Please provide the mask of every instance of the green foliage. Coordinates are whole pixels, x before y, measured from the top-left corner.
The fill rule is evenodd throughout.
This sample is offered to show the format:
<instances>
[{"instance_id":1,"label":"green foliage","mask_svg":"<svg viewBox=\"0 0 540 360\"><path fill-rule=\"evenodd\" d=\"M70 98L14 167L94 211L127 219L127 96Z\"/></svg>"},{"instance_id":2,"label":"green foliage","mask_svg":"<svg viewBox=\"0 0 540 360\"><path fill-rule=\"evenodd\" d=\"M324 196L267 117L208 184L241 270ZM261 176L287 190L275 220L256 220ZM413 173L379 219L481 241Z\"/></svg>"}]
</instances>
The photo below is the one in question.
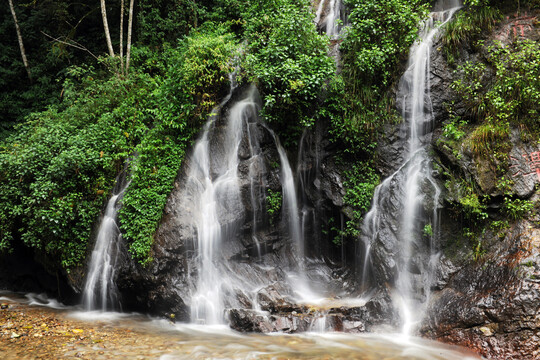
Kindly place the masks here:
<instances>
[{"instance_id":1,"label":"green foliage","mask_svg":"<svg viewBox=\"0 0 540 360\"><path fill-rule=\"evenodd\" d=\"M510 226L508 221L506 220L497 220L491 222L490 227L493 231L495 231L498 237L500 238L504 238L506 234L506 233Z\"/></svg>"},{"instance_id":2,"label":"green foliage","mask_svg":"<svg viewBox=\"0 0 540 360\"><path fill-rule=\"evenodd\" d=\"M330 82L321 116L331 119L330 131L334 142L342 144L346 156L360 162L373 157L376 146L377 133L382 130L382 124L400 121L400 117L395 109L394 97L389 90L400 74L399 62L406 58L410 47L417 36L418 22L426 13L428 5L418 0L395 0L382 2L369 0L346 0L346 4L350 10L349 21L340 49L343 53L343 71Z\"/></svg>"},{"instance_id":3,"label":"green foliage","mask_svg":"<svg viewBox=\"0 0 540 360\"><path fill-rule=\"evenodd\" d=\"M423 229L423 232L424 236L428 237L432 237L433 235L433 229L431 224L426 224Z\"/></svg>"},{"instance_id":4,"label":"green foliage","mask_svg":"<svg viewBox=\"0 0 540 360\"><path fill-rule=\"evenodd\" d=\"M383 98L379 103L366 106L359 101L353 104L353 99L351 94L347 91L343 77L337 74L334 79L329 83L327 96L319 114L323 117L330 119L330 127L331 141L342 144L343 152L350 157L357 157L365 159L372 157L377 146L376 139L377 133L381 128L382 124L390 119L398 117L396 111L387 106L385 100L388 98Z\"/></svg>"},{"instance_id":5,"label":"green foliage","mask_svg":"<svg viewBox=\"0 0 540 360\"><path fill-rule=\"evenodd\" d=\"M195 33L183 41L178 48L167 48L159 54L145 48L133 49L133 72L125 79L97 72L91 67L72 67L64 84L63 103L48 110L31 115L0 148L0 219L0 250L8 251L13 241L20 240L65 270L77 265L84 259L93 226L113 184L113 180L127 158L134 157L130 163L131 184L125 194L123 207L120 216L121 226L134 257L144 263L148 261L152 238L184 155L185 149L228 84L227 74L231 71L231 57L236 46L233 38L218 28L205 32Z\"/></svg>"},{"instance_id":6,"label":"green foliage","mask_svg":"<svg viewBox=\"0 0 540 360\"><path fill-rule=\"evenodd\" d=\"M516 198L514 199L508 195L504 197L503 210L510 218L514 220L518 220L523 218L528 215L533 211L534 207L533 201Z\"/></svg>"},{"instance_id":7,"label":"green foliage","mask_svg":"<svg viewBox=\"0 0 540 360\"><path fill-rule=\"evenodd\" d=\"M466 217L472 221L481 221L487 219L488 215L485 211L486 210L486 206L479 198L478 194L467 188L467 192L464 196L459 199L459 202L462 207Z\"/></svg>"},{"instance_id":8,"label":"green foliage","mask_svg":"<svg viewBox=\"0 0 540 360\"><path fill-rule=\"evenodd\" d=\"M164 69L163 80L150 97L154 105L151 111L154 117L151 128L135 149L137 156L131 164L132 182L125 194L119 216L124 237L130 242L130 251L134 257L144 264L151 260L150 250L153 243L153 235L161 219L163 210L184 157L185 151L209 113L228 87L228 75L233 68L232 58L237 45L233 37L218 27L193 33L182 41L177 49L166 49L164 56L168 65ZM161 61L154 59L152 54L144 54L146 64L157 63L162 70Z\"/></svg>"},{"instance_id":9,"label":"green foliage","mask_svg":"<svg viewBox=\"0 0 540 360\"><path fill-rule=\"evenodd\" d=\"M268 193L266 197L266 210L270 218L270 224L274 224L277 218L281 211L282 201L282 195L281 191L272 191L271 189L267 189Z\"/></svg>"},{"instance_id":10,"label":"green foliage","mask_svg":"<svg viewBox=\"0 0 540 360\"><path fill-rule=\"evenodd\" d=\"M355 237L359 235L359 231L358 227L365 213L369 211L375 188L380 183L380 176L376 171L372 163L368 161L359 161L351 165L344 173L344 185L346 189L346 193L344 198L344 202L353 209L351 214L349 214L349 219L345 225L344 235Z\"/></svg>"},{"instance_id":11,"label":"green foliage","mask_svg":"<svg viewBox=\"0 0 540 360\"><path fill-rule=\"evenodd\" d=\"M345 65L344 72L354 88L353 93L361 92L363 87L380 86L389 86L396 76L399 62L404 58L413 42L417 36L418 24L421 18L427 14L427 2L419 0L391 0L387 1L367 0L344 0L350 10L349 19L349 25L342 46Z\"/></svg>"},{"instance_id":12,"label":"green foliage","mask_svg":"<svg viewBox=\"0 0 540 360\"><path fill-rule=\"evenodd\" d=\"M475 247L474 245L472 256L473 260L477 262L481 260L487 252L487 251L480 240L477 240Z\"/></svg>"},{"instance_id":13,"label":"green foliage","mask_svg":"<svg viewBox=\"0 0 540 360\"><path fill-rule=\"evenodd\" d=\"M491 31L497 22L501 18L501 14L498 9L485 5L485 1L479 0L474 1L470 1L471 7L459 12L452 21L446 24L444 33L442 37L442 41L445 48L447 57L454 57L457 51L466 44L474 44L481 34Z\"/></svg>"},{"instance_id":14,"label":"green foliage","mask_svg":"<svg viewBox=\"0 0 540 360\"><path fill-rule=\"evenodd\" d=\"M179 38L189 33L192 28L197 26L202 9L198 1L188 0L169 1L159 0L141 0L138 5L137 17L138 33L137 41L148 46L162 47L164 43L173 43Z\"/></svg>"},{"instance_id":15,"label":"green foliage","mask_svg":"<svg viewBox=\"0 0 540 360\"><path fill-rule=\"evenodd\" d=\"M133 97L135 82L141 84L145 79L133 79L133 82L115 79L95 80L88 71L73 67L70 72L84 78L85 87L82 91L70 87L71 80L66 83L66 93L62 107L53 107L46 111L31 115L25 124L19 127L16 133L5 141L0 149L0 194L2 198L0 209L2 224L0 232L0 250L9 250L12 242L20 238L28 247L34 248L65 269L75 266L83 260L91 230L105 199L116 173L132 143L124 134L127 122L116 112L120 99Z\"/></svg>"},{"instance_id":16,"label":"green foliage","mask_svg":"<svg viewBox=\"0 0 540 360\"><path fill-rule=\"evenodd\" d=\"M335 65L333 59L327 55L328 47L328 38L317 33L308 1L276 0L252 2L247 12L245 36L248 42L245 66L249 80L257 82L263 98L263 117L286 138L286 142L293 142L303 128L313 126L315 119L314 105L325 83L335 71Z\"/></svg>"},{"instance_id":17,"label":"green foliage","mask_svg":"<svg viewBox=\"0 0 540 360\"><path fill-rule=\"evenodd\" d=\"M458 68L461 75L452 85L467 106L469 116L480 124L473 132L468 139L469 146L474 152L487 154L506 143L510 132L510 124L519 125L526 131L536 136L540 127L539 117L540 105L540 77L536 74L540 73L540 45L536 42L528 40L516 42L506 47L501 44L495 44L486 47L487 55L487 63L479 62L468 62ZM488 75L491 71L495 78L488 82Z\"/></svg>"},{"instance_id":18,"label":"green foliage","mask_svg":"<svg viewBox=\"0 0 540 360\"><path fill-rule=\"evenodd\" d=\"M486 197L479 195L479 191L475 187L473 183L469 183L461 179L455 177L448 173L444 174L451 177L445 182L445 186L449 194L449 199L456 205L455 209L457 213L462 215L469 224L475 226L483 224L486 219L488 218L486 201Z\"/></svg>"},{"instance_id":19,"label":"green foliage","mask_svg":"<svg viewBox=\"0 0 540 360\"><path fill-rule=\"evenodd\" d=\"M445 124L443 128L443 134L446 138L451 140L458 141L462 139L465 135L465 131L462 129L467 125L466 121L456 116L450 118L450 121Z\"/></svg>"}]
</instances>

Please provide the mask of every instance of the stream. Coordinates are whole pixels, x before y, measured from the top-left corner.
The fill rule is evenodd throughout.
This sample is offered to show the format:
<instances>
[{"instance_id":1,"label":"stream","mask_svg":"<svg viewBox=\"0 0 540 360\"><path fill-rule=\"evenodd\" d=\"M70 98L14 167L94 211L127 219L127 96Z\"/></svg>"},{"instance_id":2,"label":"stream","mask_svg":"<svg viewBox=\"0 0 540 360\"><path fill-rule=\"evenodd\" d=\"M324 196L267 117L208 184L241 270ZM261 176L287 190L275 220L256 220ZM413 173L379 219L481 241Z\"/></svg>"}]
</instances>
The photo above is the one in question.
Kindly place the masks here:
<instances>
[{"instance_id":1,"label":"stream","mask_svg":"<svg viewBox=\"0 0 540 360\"><path fill-rule=\"evenodd\" d=\"M428 359L463 360L480 358L463 349L419 338L395 334L376 333L357 335L338 333L321 333L311 332L293 335L279 334L266 335L260 334L240 334L223 325L176 324L168 320L152 318L144 315L95 311L83 311L82 307L68 307L42 295L30 294L25 295L3 292L0 297L2 308L0 312L0 357L5 359L66 358L101 359L135 358L140 359L324 359L354 359L371 360Z\"/></svg>"}]
</instances>

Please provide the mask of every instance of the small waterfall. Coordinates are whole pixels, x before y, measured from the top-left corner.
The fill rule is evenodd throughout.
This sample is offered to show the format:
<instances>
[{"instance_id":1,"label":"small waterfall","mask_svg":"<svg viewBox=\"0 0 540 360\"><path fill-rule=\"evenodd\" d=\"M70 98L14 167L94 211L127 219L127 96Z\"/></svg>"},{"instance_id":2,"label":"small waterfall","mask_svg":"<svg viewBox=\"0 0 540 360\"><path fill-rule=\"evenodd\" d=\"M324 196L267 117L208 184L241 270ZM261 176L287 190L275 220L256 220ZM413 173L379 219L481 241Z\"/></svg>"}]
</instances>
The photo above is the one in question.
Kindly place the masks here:
<instances>
[{"instance_id":1,"label":"small waterfall","mask_svg":"<svg viewBox=\"0 0 540 360\"><path fill-rule=\"evenodd\" d=\"M411 49L408 64L408 68L401 80L398 95L403 99L403 116L410 128L408 169L406 177L405 190L405 205L402 221L402 232L401 259L402 268L399 272L396 287L398 294L398 303L403 322L403 333L409 334L415 325L420 319L415 309L414 290L420 286L415 284L408 269L411 264L412 253L415 246L418 223L417 218L417 211L421 206L422 196L419 192L420 185L424 183L431 185L434 192L432 208L434 213L432 218L436 227L436 212L441 191L432 177L432 171L431 162L426 149L428 141L427 137L431 135L433 123L429 78L430 68L430 57L434 39L443 25L451 19L453 15L459 8L455 3L450 4L451 8L446 8L447 4L443 2L441 11L431 13L420 34L420 41ZM430 242L430 257L427 265L422 271L424 283L420 285L423 290L426 301L429 295L431 282L425 283L431 279L433 271L433 246L431 237ZM440 231L436 228L434 232Z\"/></svg>"},{"instance_id":2,"label":"small waterfall","mask_svg":"<svg viewBox=\"0 0 540 360\"><path fill-rule=\"evenodd\" d=\"M314 332L318 332L321 333L326 332L327 322L327 315L321 315L321 316L314 319L312 325L311 323L310 331Z\"/></svg>"},{"instance_id":3,"label":"small waterfall","mask_svg":"<svg viewBox=\"0 0 540 360\"><path fill-rule=\"evenodd\" d=\"M229 94L212 115L205 126L203 134L195 145L192 160L193 164L188 174L187 185L191 192L189 195L193 206L193 224L196 231L197 267L198 278L191 300L191 321L207 324L220 324L224 323L225 295L233 292L234 282L233 276L221 268L220 264L225 261L221 251L223 244L237 233L236 223L244 212L244 207L241 201L238 172L239 156L239 149L242 138L243 130L249 116L257 113L259 106L256 100L256 90L253 86L243 99L235 103L229 110L225 133L220 151L211 150L209 135L216 121L220 108L231 98L235 83L231 80L231 89Z\"/></svg>"},{"instance_id":4,"label":"small waterfall","mask_svg":"<svg viewBox=\"0 0 540 360\"><path fill-rule=\"evenodd\" d=\"M321 17L324 7L326 0L320 0L318 7L317 6L316 16L314 20L315 24L318 24L321 18Z\"/></svg>"},{"instance_id":5,"label":"small waterfall","mask_svg":"<svg viewBox=\"0 0 540 360\"><path fill-rule=\"evenodd\" d=\"M419 311L428 298L434 270L438 256L434 251L434 243L439 235L437 210L441 191L432 176L431 162L427 150L430 140L433 119L430 94L429 74L430 70L430 54L434 39L443 25L448 22L459 8L459 4L454 1L450 4L439 2L436 7L439 11L432 12L422 28L419 41L411 48L407 70L400 81L398 96L403 105L403 117L409 128L409 145L407 159L403 165L376 188L371 209L365 217L362 227L365 247L362 281L367 284L373 245L382 238L386 239L395 237L397 242L392 259L387 260L388 265L393 267L395 272L394 279L395 290L393 296L396 310L400 313L403 334L408 334L421 319L423 311ZM424 246L421 242L421 215L419 211L424 205L425 194L420 189L432 191L432 202L428 207L432 207L431 222L433 233L427 246L428 261L418 259ZM387 239L385 246L389 247Z\"/></svg>"},{"instance_id":6,"label":"small waterfall","mask_svg":"<svg viewBox=\"0 0 540 360\"><path fill-rule=\"evenodd\" d=\"M287 224L288 228L288 234L293 243L293 249L295 257L298 262L295 272L289 274L291 284L301 301L309 302L309 301L320 297L312 292L306 273L306 261L304 243L304 238L302 230L302 221L299 213L298 200L294 176L285 150L281 144L278 138L271 129L267 128L268 132L273 136L280 159L281 167L281 180L283 197L282 210L282 214L283 222Z\"/></svg>"},{"instance_id":7,"label":"small waterfall","mask_svg":"<svg viewBox=\"0 0 540 360\"><path fill-rule=\"evenodd\" d=\"M317 9L315 15L314 22L319 28L322 31L328 35L331 40L336 40L340 33L343 25L339 21L345 16L344 14L342 0L321 0L318 4Z\"/></svg>"},{"instance_id":8,"label":"small waterfall","mask_svg":"<svg viewBox=\"0 0 540 360\"><path fill-rule=\"evenodd\" d=\"M256 247L257 254L259 259L261 258L262 254L261 244L257 238L258 224L264 222L265 215L263 211L265 204L266 192L265 194L266 184L265 175L267 170L261 152L260 144L258 142L258 122L247 122L246 125L247 136L250 153L249 166L249 175L252 214L252 239Z\"/></svg>"},{"instance_id":9,"label":"small waterfall","mask_svg":"<svg viewBox=\"0 0 540 360\"><path fill-rule=\"evenodd\" d=\"M284 149L276 138L276 144L280 159L281 165L281 179L283 195L283 200L282 213L283 219L288 225L289 236L293 241L295 247L295 251L298 258L300 271L303 273L305 252L304 249L304 240L302 234L299 214L298 211L298 204L295 183L291 167Z\"/></svg>"},{"instance_id":10,"label":"small waterfall","mask_svg":"<svg viewBox=\"0 0 540 360\"><path fill-rule=\"evenodd\" d=\"M119 178L116 185L121 184L120 189L117 193L112 195L107 204L104 216L99 227L98 233L92 254L83 293L83 305L86 310L100 310L104 311L114 309L119 307L114 272L121 238L121 234L116 222L117 214L119 207L119 201L130 182L123 181Z\"/></svg>"},{"instance_id":11,"label":"small waterfall","mask_svg":"<svg viewBox=\"0 0 540 360\"><path fill-rule=\"evenodd\" d=\"M341 27L342 26L336 22L340 19L341 11L341 0L330 0L329 8L329 12L326 18L326 33L331 39L335 39L339 34Z\"/></svg>"}]
</instances>

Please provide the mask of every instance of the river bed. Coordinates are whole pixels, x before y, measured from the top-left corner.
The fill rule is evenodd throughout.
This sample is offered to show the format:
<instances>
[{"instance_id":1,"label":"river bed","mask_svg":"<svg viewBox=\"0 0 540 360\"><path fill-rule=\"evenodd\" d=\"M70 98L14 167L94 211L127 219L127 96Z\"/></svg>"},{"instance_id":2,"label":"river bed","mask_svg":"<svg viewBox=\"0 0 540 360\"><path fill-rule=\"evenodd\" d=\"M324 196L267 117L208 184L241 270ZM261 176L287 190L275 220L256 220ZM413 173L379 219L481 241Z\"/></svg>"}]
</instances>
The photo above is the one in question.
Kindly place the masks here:
<instances>
[{"instance_id":1,"label":"river bed","mask_svg":"<svg viewBox=\"0 0 540 360\"><path fill-rule=\"evenodd\" d=\"M73 307L67 307L55 301L33 294L24 295L9 293L1 293L0 298L2 305L0 312L0 359L160 359L164 360L187 359L326 359L392 360L409 359L430 359L459 360L480 358L464 349L414 337L405 337L398 334L374 334L356 335L337 333L306 333L293 335L279 334L267 335L237 333L224 326L209 326L186 324L175 324L166 320L160 320L137 314L85 312Z\"/></svg>"}]
</instances>

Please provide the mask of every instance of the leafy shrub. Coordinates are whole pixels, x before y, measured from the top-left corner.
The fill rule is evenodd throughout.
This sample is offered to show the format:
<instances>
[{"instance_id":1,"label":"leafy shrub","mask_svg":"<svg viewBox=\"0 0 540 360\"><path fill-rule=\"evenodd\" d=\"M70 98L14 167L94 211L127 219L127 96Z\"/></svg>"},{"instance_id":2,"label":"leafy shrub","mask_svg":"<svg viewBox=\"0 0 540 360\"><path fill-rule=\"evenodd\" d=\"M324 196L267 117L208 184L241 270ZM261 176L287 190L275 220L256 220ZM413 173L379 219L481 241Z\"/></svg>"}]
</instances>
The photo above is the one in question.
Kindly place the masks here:
<instances>
[{"instance_id":1,"label":"leafy shrub","mask_svg":"<svg viewBox=\"0 0 540 360\"><path fill-rule=\"evenodd\" d=\"M529 200L518 199L520 198L513 199L509 196L505 196L504 199L503 209L510 218L514 220L518 220L523 218L531 213L534 208L534 203Z\"/></svg>"},{"instance_id":2,"label":"leafy shrub","mask_svg":"<svg viewBox=\"0 0 540 360\"><path fill-rule=\"evenodd\" d=\"M270 223L274 223L281 211L282 201L282 193L279 191L273 191L270 189L268 189L268 194L266 197L266 210L270 218Z\"/></svg>"},{"instance_id":3,"label":"leafy shrub","mask_svg":"<svg viewBox=\"0 0 540 360\"><path fill-rule=\"evenodd\" d=\"M245 67L250 80L257 82L263 97L263 115L279 132L291 140L298 136L302 128L314 125L314 104L317 100L326 81L336 71L333 59L327 55L328 47L328 38L317 33L308 1L277 0L252 2L246 17L246 25L245 36L248 42L248 52L246 56Z\"/></svg>"},{"instance_id":4,"label":"leafy shrub","mask_svg":"<svg viewBox=\"0 0 540 360\"><path fill-rule=\"evenodd\" d=\"M351 166L349 170L344 172L345 178L344 185L346 189L346 194L344 198L344 202L353 208L352 214L351 218L347 221L345 228L345 235L357 237L359 235L358 228L364 214L369 211L375 188L380 183L380 177L371 162L365 161L359 161Z\"/></svg>"},{"instance_id":5,"label":"leafy shrub","mask_svg":"<svg viewBox=\"0 0 540 360\"><path fill-rule=\"evenodd\" d=\"M501 14L497 8L491 7L484 4L479 4L478 1L465 11L460 11L451 22L447 23L442 37L442 41L446 51L447 56L452 56L465 44L473 44L479 38L481 34L492 30L494 26L501 17Z\"/></svg>"},{"instance_id":6,"label":"leafy shrub","mask_svg":"<svg viewBox=\"0 0 540 360\"><path fill-rule=\"evenodd\" d=\"M420 0L391 0L387 1L365 0L345 0L345 4L350 8L349 21L350 25L347 29L345 38L342 45L345 65L344 71L348 79L355 82L355 86L359 92L363 86L389 86L398 74L399 62L405 58L409 48L417 37L418 25L421 19L427 12L427 3Z\"/></svg>"}]
</instances>

